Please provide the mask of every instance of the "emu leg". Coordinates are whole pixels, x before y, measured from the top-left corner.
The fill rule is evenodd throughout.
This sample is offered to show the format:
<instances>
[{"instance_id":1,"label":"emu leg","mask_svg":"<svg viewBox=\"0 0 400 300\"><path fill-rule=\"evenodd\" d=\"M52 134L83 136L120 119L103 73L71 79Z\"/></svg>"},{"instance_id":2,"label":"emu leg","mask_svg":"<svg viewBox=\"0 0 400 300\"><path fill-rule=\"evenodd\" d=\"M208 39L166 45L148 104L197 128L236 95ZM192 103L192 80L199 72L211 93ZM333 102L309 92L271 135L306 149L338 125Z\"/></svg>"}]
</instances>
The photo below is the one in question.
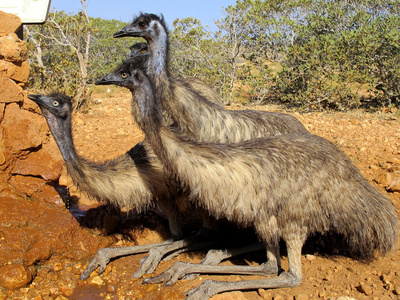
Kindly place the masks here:
<instances>
[{"instance_id":1,"label":"emu leg","mask_svg":"<svg viewBox=\"0 0 400 300\"><path fill-rule=\"evenodd\" d=\"M262 288L262 289L296 287L302 282L301 257L301 250L305 239L297 238L286 242L288 250L289 271L281 273L280 275L274 278L268 278L264 279L233 282L219 281L207 280L197 287L192 289L185 293L185 294L189 300L201 300L208 299L219 293L240 290L252 290Z\"/></svg>"},{"instance_id":2,"label":"emu leg","mask_svg":"<svg viewBox=\"0 0 400 300\"><path fill-rule=\"evenodd\" d=\"M200 264L203 265L211 265L215 266L222 262L223 260L250 252L254 252L265 248L264 244L260 242L239 248L219 250L213 249L209 251L206 256ZM195 279L199 274L187 274L182 278L186 280L191 280Z\"/></svg>"},{"instance_id":3,"label":"emu leg","mask_svg":"<svg viewBox=\"0 0 400 300\"><path fill-rule=\"evenodd\" d=\"M157 267L164 256L170 254L168 253L179 251L179 253L186 251L191 251L211 247L220 244L221 240L217 238L213 235L215 234L203 229L197 234L191 237L170 243L151 248L149 251L147 256L141 261L141 265L137 272L133 276L132 278L138 278L142 277L146 273L152 273Z\"/></svg>"},{"instance_id":4,"label":"emu leg","mask_svg":"<svg viewBox=\"0 0 400 300\"><path fill-rule=\"evenodd\" d=\"M173 285L187 274L194 275L194 273L199 274L230 274L253 275L268 276L273 275L277 275L280 267L279 264L275 258L270 259L267 263L257 266L216 266L223 259L265 248L261 242L243 247L229 250L224 250L214 251L204 259L202 263L198 264L179 262L175 262L173 266L158 276L144 279L143 283L159 283L167 281L166 286ZM276 248L273 248L273 252L277 253Z\"/></svg>"},{"instance_id":5,"label":"emu leg","mask_svg":"<svg viewBox=\"0 0 400 300\"><path fill-rule=\"evenodd\" d=\"M94 271L99 267L99 274L103 273L107 265L112 258L134 254L148 252L151 248L159 246L166 244L172 243L171 240L169 240L159 243L135 246L123 247L107 248L99 249L94 257L90 262L88 266L85 270L80 276L80 280L85 280L89 278L90 274Z\"/></svg>"}]
</instances>

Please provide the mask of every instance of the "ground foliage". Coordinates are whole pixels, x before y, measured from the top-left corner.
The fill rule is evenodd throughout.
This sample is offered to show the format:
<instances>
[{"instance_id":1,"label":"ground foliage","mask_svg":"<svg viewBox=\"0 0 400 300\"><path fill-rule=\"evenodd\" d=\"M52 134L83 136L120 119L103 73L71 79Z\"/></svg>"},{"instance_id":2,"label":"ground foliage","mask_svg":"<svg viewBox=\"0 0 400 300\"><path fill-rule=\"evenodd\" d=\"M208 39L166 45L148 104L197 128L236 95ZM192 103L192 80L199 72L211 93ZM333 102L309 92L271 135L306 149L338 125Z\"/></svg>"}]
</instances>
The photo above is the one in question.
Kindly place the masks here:
<instances>
[{"instance_id":1,"label":"ground foliage","mask_svg":"<svg viewBox=\"0 0 400 300\"><path fill-rule=\"evenodd\" d=\"M286 0L282 1L238 0L235 5L223 8L224 18L216 21L218 30L214 32L201 24L200 20L190 17L184 19L166 20L170 27L170 64L173 75L183 77L198 77L214 87L224 97L226 104L236 101L261 103L267 101L277 100L306 109L348 109L356 107L398 106L400 95L400 0L380 0L376 1L344 0L337 1L321 0ZM112 34L127 24L121 21L89 18L89 22L84 22L84 14L68 15L61 11L51 14L55 22L48 22L43 25L30 25L27 40L30 51L31 78L29 83L32 88L42 90L58 89L74 97L78 86L82 85L82 67L79 63L79 53L85 51L84 43L87 31L91 36L88 52L87 73L83 78L89 87L97 79L112 69L127 53L134 39L113 39ZM63 37L65 42L57 43L51 36ZM66 41L73 43L73 48Z\"/></svg>"}]
</instances>

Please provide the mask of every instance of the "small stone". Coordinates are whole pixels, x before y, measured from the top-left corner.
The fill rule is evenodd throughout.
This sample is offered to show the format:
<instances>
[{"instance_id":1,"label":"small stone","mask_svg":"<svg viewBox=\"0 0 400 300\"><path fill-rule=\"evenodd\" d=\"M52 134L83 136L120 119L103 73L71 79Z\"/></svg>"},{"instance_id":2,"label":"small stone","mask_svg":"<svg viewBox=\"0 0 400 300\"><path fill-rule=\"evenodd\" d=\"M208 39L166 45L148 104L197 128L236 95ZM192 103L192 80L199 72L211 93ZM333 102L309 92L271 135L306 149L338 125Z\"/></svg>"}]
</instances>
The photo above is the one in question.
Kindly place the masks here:
<instances>
[{"instance_id":1,"label":"small stone","mask_svg":"<svg viewBox=\"0 0 400 300\"><path fill-rule=\"evenodd\" d=\"M400 178L397 178L393 180L392 181L389 185L387 189L387 191L392 192L400 192Z\"/></svg>"},{"instance_id":2,"label":"small stone","mask_svg":"<svg viewBox=\"0 0 400 300\"><path fill-rule=\"evenodd\" d=\"M54 272L55 271L59 271L63 269L63 267L62 263L58 262L59 263L55 263L53 267Z\"/></svg>"},{"instance_id":3,"label":"small stone","mask_svg":"<svg viewBox=\"0 0 400 300\"><path fill-rule=\"evenodd\" d=\"M26 285L31 281L32 277L32 276L28 269L27 269L22 265L17 265L9 264L11 265L6 265L0 268L0 285L9 289L16 289Z\"/></svg>"},{"instance_id":4,"label":"small stone","mask_svg":"<svg viewBox=\"0 0 400 300\"><path fill-rule=\"evenodd\" d=\"M305 256L307 260L311 261L315 260L316 256L315 258L315 255L308 254Z\"/></svg>"},{"instance_id":5,"label":"small stone","mask_svg":"<svg viewBox=\"0 0 400 300\"><path fill-rule=\"evenodd\" d=\"M298 294L294 296L294 299L297 300L307 300L309 299L308 295L301 293L302 294Z\"/></svg>"},{"instance_id":6,"label":"small stone","mask_svg":"<svg viewBox=\"0 0 400 300\"><path fill-rule=\"evenodd\" d=\"M101 276L95 276L91 278L90 282L95 285L100 286L101 286L105 283L104 282L100 277Z\"/></svg>"},{"instance_id":7,"label":"small stone","mask_svg":"<svg viewBox=\"0 0 400 300\"><path fill-rule=\"evenodd\" d=\"M372 295L372 291L373 292L371 287L370 286L363 283L361 284L357 287L357 289L358 291L368 296Z\"/></svg>"},{"instance_id":8,"label":"small stone","mask_svg":"<svg viewBox=\"0 0 400 300\"><path fill-rule=\"evenodd\" d=\"M74 290L71 286L65 285L61 285L59 286L59 290L64 296L68 297L72 295Z\"/></svg>"},{"instance_id":9,"label":"small stone","mask_svg":"<svg viewBox=\"0 0 400 300\"><path fill-rule=\"evenodd\" d=\"M116 289L116 288L115 286L111 284L107 284L106 291L108 293L115 293Z\"/></svg>"},{"instance_id":10,"label":"small stone","mask_svg":"<svg viewBox=\"0 0 400 300\"><path fill-rule=\"evenodd\" d=\"M397 295L400 295L400 286L397 286L395 290L394 289L394 293Z\"/></svg>"},{"instance_id":11,"label":"small stone","mask_svg":"<svg viewBox=\"0 0 400 300\"><path fill-rule=\"evenodd\" d=\"M271 299L276 300L284 300L286 299L282 296L278 294L273 295L273 298Z\"/></svg>"}]
</instances>

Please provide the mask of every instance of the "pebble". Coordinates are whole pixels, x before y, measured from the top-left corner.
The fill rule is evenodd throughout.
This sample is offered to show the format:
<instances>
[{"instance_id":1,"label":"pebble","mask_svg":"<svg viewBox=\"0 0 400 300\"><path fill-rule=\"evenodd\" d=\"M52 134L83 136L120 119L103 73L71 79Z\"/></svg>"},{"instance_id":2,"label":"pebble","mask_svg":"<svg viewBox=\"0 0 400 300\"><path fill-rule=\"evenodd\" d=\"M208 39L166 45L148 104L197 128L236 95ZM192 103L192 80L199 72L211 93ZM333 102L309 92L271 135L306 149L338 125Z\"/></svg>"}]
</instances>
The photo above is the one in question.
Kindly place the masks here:
<instances>
[{"instance_id":1,"label":"pebble","mask_svg":"<svg viewBox=\"0 0 400 300\"><path fill-rule=\"evenodd\" d=\"M360 292L368 296L372 295L372 291L373 292L371 287L370 286L365 284L366 283L361 283L357 288L359 292Z\"/></svg>"},{"instance_id":2,"label":"pebble","mask_svg":"<svg viewBox=\"0 0 400 300\"><path fill-rule=\"evenodd\" d=\"M308 295L301 293L299 294L298 294L294 296L294 300L307 300L309 299Z\"/></svg>"},{"instance_id":3,"label":"pebble","mask_svg":"<svg viewBox=\"0 0 400 300\"><path fill-rule=\"evenodd\" d=\"M57 271L61 271L63 268L63 267L62 263L58 262L59 263L55 263L53 267L53 270L57 272Z\"/></svg>"},{"instance_id":4,"label":"pebble","mask_svg":"<svg viewBox=\"0 0 400 300\"><path fill-rule=\"evenodd\" d=\"M18 265L10 264L11 265L6 265L0 268L0 285L7 288L11 290L19 288L26 285L32 280L32 276L29 270L27 269L22 265Z\"/></svg>"},{"instance_id":5,"label":"pebble","mask_svg":"<svg viewBox=\"0 0 400 300\"><path fill-rule=\"evenodd\" d=\"M275 300L284 300L286 299L282 296L278 294L274 294L276 295L273 295L272 299Z\"/></svg>"},{"instance_id":6,"label":"pebble","mask_svg":"<svg viewBox=\"0 0 400 300\"><path fill-rule=\"evenodd\" d=\"M400 295L400 286L397 286L395 290L394 289L394 293L397 295Z\"/></svg>"},{"instance_id":7,"label":"pebble","mask_svg":"<svg viewBox=\"0 0 400 300\"><path fill-rule=\"evenodd\" d=\"M91 278L90 281L91 283L95 285L101 286L105 283L104 282L100 277L101 276L95 276Z\"/></svg>"}]
</instances>

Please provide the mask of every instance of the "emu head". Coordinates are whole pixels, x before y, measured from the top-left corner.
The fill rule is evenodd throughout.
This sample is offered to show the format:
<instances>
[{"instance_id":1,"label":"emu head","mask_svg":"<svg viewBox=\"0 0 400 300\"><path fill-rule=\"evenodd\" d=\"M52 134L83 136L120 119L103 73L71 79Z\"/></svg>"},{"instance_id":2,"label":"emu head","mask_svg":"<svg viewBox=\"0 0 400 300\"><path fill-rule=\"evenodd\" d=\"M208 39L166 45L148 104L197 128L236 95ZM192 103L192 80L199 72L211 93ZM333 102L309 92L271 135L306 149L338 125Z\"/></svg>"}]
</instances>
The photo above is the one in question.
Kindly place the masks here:
<instances>
[{"instance_id":1,"label":"emu head","mask_svg":"<svg viewBox=\"0 0 400 300\"><path fill-rule=\"evenodd\" d=\"M160 30L164 30L167 32L166 24L162 15L160 17L154 14L142 13L134 19L131 23L112 35L115 38L132 36L130 37L141 37L148 40L153 38L159 34Z\"/></svg>"},{"instance_id":2,"label":"emu head","mask_svg":"<svg viewBox=\"0 0 400 300\"><path fill-rule=\"evenodd\" d=\"M43 115L47 118L52 116L61 119L65 119L71 115L72 107L72 102L71 98L64 94L56 92L47 95L43 95L35 94L28 95L28 98L35 102L39 106L42 111Z\"/></svg>"},{"instance_id":3,"label":"emu head","mask_svg":"<svg viewBox=\"0 0 400 300\"><path fill-rule=\"evenodd\" d=\"M130 48L130 52L127 57L127 59L142 57L146 59L147 60L149 56L148 46L147 43L134 43Z\"/></svg>"},{"instance_id":4,"label":"emu head","mask_svg":"<svg viewBox=\"0 0 400 300\"><path fill-rule=\"evenodd\" d=\"M139 60L135 58L131 58L133 59L128 59L124 61L120 64L111 72L95 82L96 85L115 85L127 88L131 90L135 89L140 83L138 77L139 70L144 72Z\"/></svg>"}]
</instances>

